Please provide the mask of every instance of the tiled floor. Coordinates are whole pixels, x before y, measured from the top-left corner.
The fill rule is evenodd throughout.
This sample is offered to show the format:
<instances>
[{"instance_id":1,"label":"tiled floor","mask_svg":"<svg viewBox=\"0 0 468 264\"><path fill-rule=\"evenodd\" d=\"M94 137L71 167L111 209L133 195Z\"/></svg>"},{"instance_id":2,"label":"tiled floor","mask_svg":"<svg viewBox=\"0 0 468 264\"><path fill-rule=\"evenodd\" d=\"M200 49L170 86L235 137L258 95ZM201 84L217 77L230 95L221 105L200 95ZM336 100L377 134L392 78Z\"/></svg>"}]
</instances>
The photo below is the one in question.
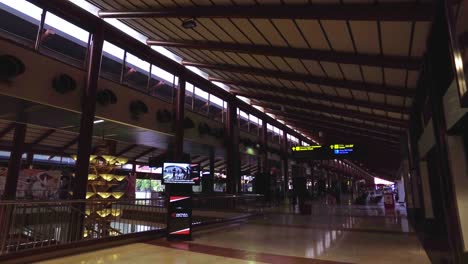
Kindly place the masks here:
<instances>
[{"instance_id":1,"label":"tiled floor","mask_svg":"<svg viewBox=\"0 0 468 264\"><path fill-rule=\"evenodd\" d=\"M192 242L169 243L162 239L143 244L141 243L48 261L43 263L97 263L101 264L112 263L322 263L415 263L419 264L430 263L428 258L408 224L403 209L391 213L378 206L369 207L359 206L327 206L314 203L311 215L298 215L286 207L274 209L263 217L253 219L246 224L232 225L196 233Z\"/></svg>"},{"instance_id":2,"label":"tiled floor","mask_svg":"<svg viewBox=\"0 0 468 264\"><path fill-rule=\"evenodd\" d=\"M135 244L107 249L89 253L41 262L41 263L56 264L70 264L74 263L79 264L108 264L112 263L119 264L159 263L163 264L167 263L188 264L203 264L214 263L241 264L250 263L250 262L233 258L229 258L175 249L143 243L137 243Z\"/></svg>"}]
</instances>

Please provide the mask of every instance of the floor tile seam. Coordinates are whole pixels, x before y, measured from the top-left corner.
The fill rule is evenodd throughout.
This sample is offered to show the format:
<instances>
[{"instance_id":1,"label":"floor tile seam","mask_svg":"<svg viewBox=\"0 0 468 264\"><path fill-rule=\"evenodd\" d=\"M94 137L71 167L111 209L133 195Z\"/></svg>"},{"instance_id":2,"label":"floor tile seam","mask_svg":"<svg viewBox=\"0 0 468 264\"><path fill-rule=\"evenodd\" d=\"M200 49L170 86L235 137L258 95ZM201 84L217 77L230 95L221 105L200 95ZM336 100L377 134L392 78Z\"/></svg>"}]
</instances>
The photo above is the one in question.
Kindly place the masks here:
<instances>
[{"instance_id":1,"label":"floor tile seam","mask_svg":"<svg viewBox=\"0 0 468 264\"><path fill-rule=\"evenodd\" d=\"M397 218L404 219L408 219L407 216L380 216L362 215L358 215L340 214L336 214L332 216L344 217L348 217L365 218L388 218L392 219ZM296 213L276 212L270 212L267 214L272 215L287 215L306 216L322 216L324 215L314 214L307 214L305 215Z\"/></svg>"},{"instance_id":2,"label":"floor tile seam","mask_svg":"<svg viewBox=\"0 0 468 264\"><path fill-rule=\"evenodd\" d=\"M273 254L237 249L220 247L201 244L197 243L177 242L188 248L180 248L168 241L156 240L145 242L152 245L193 252L234 259L238 259L250 261L256 261L265 263L280 264L352 264L349 262L344 262L311 258Z\"/></svg>"},{"instance_id":3,"label":"floor tile seam","mask_svg":"<svg viewBox=\"0 0 468 264\"><path fill-rule=\"evenodd\" d=\"M416 236L416 232L402 232L398 231L382 230L373 229L351 228L345 228L333 226L324 226L296 225L274 224L253 223L249 223L249 225L270 226L301 229L315 229L322 230L326 229L333 230L351 232L356 232L373 233L390 234L397 235L412 236Z\"/></svg>"}]
</instances>

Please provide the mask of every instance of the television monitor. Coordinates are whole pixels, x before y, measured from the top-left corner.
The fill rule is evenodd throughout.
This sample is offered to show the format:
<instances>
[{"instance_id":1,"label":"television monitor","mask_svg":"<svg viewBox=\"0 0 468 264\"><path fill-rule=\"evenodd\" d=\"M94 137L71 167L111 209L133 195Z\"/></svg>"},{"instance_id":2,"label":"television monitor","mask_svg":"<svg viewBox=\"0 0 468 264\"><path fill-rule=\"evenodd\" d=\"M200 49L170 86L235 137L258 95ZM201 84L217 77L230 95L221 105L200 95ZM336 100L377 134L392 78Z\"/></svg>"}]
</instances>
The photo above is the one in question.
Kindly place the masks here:
<instances>
[{"instance_id":1,"label":"television monitor","mask_svg":"<svg viewBox=\"0 0 468 264\"><path fill-rule=\"evenodd\" d=\"M198 164L182 163L164 163L163 168L163 184L198 184L200 180L199 166Z\"/></svg>"}]
</instances>

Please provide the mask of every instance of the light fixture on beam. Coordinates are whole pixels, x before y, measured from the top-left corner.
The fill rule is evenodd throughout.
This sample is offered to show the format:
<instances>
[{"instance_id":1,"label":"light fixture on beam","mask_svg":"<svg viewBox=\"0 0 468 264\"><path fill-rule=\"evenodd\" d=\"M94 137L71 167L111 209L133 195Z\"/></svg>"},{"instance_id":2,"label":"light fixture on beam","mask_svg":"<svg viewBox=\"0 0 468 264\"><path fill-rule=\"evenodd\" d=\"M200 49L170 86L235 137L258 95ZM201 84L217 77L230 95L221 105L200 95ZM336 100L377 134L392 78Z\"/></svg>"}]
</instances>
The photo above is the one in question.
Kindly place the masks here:
<instances>
[{"instance_id":1,"label":"light fixture on beam","mask_svg":"<svg viewBox=\"0 0 468 264\"><path fill-rule=\"evenodd\" d=\"M186 29L194 29L197 25L197 24L194 18L190 18L190 19L185 20L182 22L182 26Z\"/></svg>"}]
</instances>

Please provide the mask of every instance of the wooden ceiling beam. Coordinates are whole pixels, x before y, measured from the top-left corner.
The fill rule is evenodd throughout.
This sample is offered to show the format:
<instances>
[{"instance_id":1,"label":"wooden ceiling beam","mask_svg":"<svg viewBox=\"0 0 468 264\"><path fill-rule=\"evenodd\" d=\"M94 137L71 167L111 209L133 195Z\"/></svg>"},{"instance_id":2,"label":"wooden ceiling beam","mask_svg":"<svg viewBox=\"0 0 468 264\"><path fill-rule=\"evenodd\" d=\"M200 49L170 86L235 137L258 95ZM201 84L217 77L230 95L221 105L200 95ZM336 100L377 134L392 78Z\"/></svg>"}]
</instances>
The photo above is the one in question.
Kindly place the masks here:
<instances>
[{"instance_id":1,"label":"wooden ceiling beam","mask_svg":"<svg viewBox=\"0 0 468 264\"><path fill-rule=\"evenodd\" d=\"M288 117L286 115L282 117L286 120L284 121L289 121L293 122L297 124L302 123L302 127L308 127L312 128L316 126L331 127L334 129L341 131L348 131L358 133L362 133L362 134L374 137L384 138L395 142L399 142L400 137L386 133L382 131L372 130L368 130L364 128L361 128L344 124L337 124L337 123L314 119L306 118L308 119L300 119Z\"/></svg>"},{"instance_id":2,"label":"wooden ceiling beam","mask_svg":"<svg viewBox=\"0 0 468 264\"><path fill-rule=\"evenodd\" d=\"M31 144L32 145L36 145L40 143L47 138L53 134L56 130L54 129L50 129L48 130L34 140Z\"/></svg>"},{"instance_id":3,"label":"wooden ceiling beam","mask_svg":"<svg viewBox=\"0 0 468 264\"><path fill-rule=\"evenodd\" d=\"M379 133L383 135L387 135L394 136L403 132L399 130L397 130L384 128L377 126L369 124L357 123L339 119L326 117L324 116L320 116L316 114L304 115L297 115L286 112L273 111L274 116L281 116L281 117L294 119L299 121L301 120L314 123L317 121L319 122L323 122L334 125L344 126L357 129L364 129L372 131Z\"/></svg>"},{"instance_id":4,"label":"wooden ceiling beam","mask_svg":"<svg viewBox=\"0 0 468 264\"><path fill-rule=\"evenodd\" d=\"M78 143L79 139L79 136L76 136L75 138L67 143L63 146L57 149L57 152L60 153L65 153L66 150L72 146ZM56 156L54 155L49 157L49 160L53 159Z\"/></svg>"},{"instance_id":5,"label":"wooden ceiling beam","mask_svg":"<svg viewBox=\"0 0 468 264\"><path fill-rule=\"evenodd\" d=\"M152 147L144 151L135 157L131 159L133 160L136 160L158 149L156 148Z\"/></svg>"},{"instance_id":6,"label":"wooden ceiling beam","mask_svg":"<svg viewBox=\"0 0 468 264\"><path fill-rule=\"evenodd\" d=\"M278 127L299 138L304 138L292 129L283 125L245 102L237 98L225 90L215 85L196 73L188 69L179 63L154 50L131 36L126 34L119 29L108 23L102 23L102 19L90 13L69 1L57 0L28 0L29 2L54 14L84 29L92 34L96 32L96 25L102 25L106 41L108 41L134 55L155 65L160 68L177 76L183 76L187 81L220 98L228 102L235 102L238 106L260 118L264 119Z\"/></svg>"},{"instance_id":7,"label":"wooden ceiling beam","mask_svg":"<svg viewBox=\"0 0 468 264\"><path fill-rule=\"evenodd\" d=\"M191 6L172 8L135 9L115 10L102 10L98 13L100 18L134 19L143 18L253 18L276 19L308 19L370 21L374 20L385 21L432 21L433 6L429 4L417 3L380 3L378 4L325 4L303 5L272 5L272 4L229 6Z\"/></svg>"},{"instance_id":8,"label":"wooden ceiling beam","mask_svg":"<svg viewBox=\"0 0 468 264\"><path fill-rule=\"evenodd\" d=\"M273 70L225 64L213 64L193 62L183 61L182 65L221 71L230 72L276 78L285 80L302 82L319 85L343 88L352 90L390 95L409 97L412 97L416 94L414 90L401 87L383 85L347 80L337 79L298 73ZM209 80L229 84L233 81L229 80L209 77Z\"/></svg>"},{"instance_id":9,"label":"wooden ceiling beam","mask_svg":"<svg viewBox=\"0 0 468 264\"><path fill-rule=\"evenodd\" d=\"M63 152L75 144L77 144L79 140L79 136L77 136L72 140L70 141L62 147L60 148L61 152Z\"/></svg>"},{"instance_id":10,"label":"wooden ceiling beam","mask_svg":"<svg viewBox=\"0 0 468 264\"><path fill-rule=\"evenodd\" d=\"M372 133L367 133L346 128L347 129L341 129L334 126L327 125L321 124L315 124L315 126L309 126L299 121L291 120L294 125L304 129L313 130L317 130L317 129L327 132L325 133L332 131L332 134L343 136L345 138L349 141L353 141L353 137L357 137L359 138L377 140L381 142L385 142L391 145L400 145L399 141L392 139L387 138L380 135L376 135Z\"/></svg>"},{"instance_id":11,"label":"wooden ceiling beam","mask_svg":"<svg viewBox=\"0 0 468 264\"><path fill-rule=\"evenodd\" d=\"M269 56L288 57L292 58L340 63L394 68L414 70L419 70L421 58L410 58L407 56L387 56L367 54L358 54L350 52L341 52L321 50L317 50L306 48L296 48L261 45L243 44L208 41L176 40L156 40L148 39L147 44L151 46L159 46L171 48L197 49L219 51L234 52Z\"/></svg>"},{"instance_id":12,"label":"wooden ceiling beam","mask_svg":"<svg viewBox=\"0 0 468 264\"><path fill-rule=\"evenodd\" d=\"M117 153L116 152L116 157L119 157L123 155L129 151L133 149L138 146L137 144L134 144L130 145L123 149Z\"/></svg>"},{"instance_id":13,"label":"wooden ceiling beam","mask_svg":"<svg viewBox=\"0 0 468 264\"><path fill-rule=\"evenodd\" d=\"M0 131L0 139L2 138L14 129L16 124L15 122L8 124L4 129Z\"/></svg>"},{"instance_id":14,"label":"wooden ceiling beam","mask_svg":"<svg viewBox=\"0 0 468 264\"><path fill-rule=\"evenodd\" d=\"M348 109L338 108L330 106L326 106L318 104L312 104L314 103L307 104L307 108L301 109L293 109L289 107L288 108L285 102L286 107L283 106L285 112L306 115L313 113L307 110L309 110L326 113L343 116L374 122L379 123L386 124L398 127L405 128L408 126L407 121L399 119L378 115ZM263 107L268 108L275 110L279 110L283 111L279 106L268 103L260 103L259 105ZM289 106L294 107L301 107L298 105L289 104Z\"/></svg>"},{"instance_id":15,"label":"wooden ceiling beam","mask_svg":"<svg viewBox=\"0 0 468 264\"><path fill-rule=\"evenodd\" d=\"M234 91L231 90L231 93L253 99L264 100L268 101L272 98L278 98L278 96L264 93L264 92L271 92L280 93L279 97L286 95L297 96L303 99L325 100L334 103L338 103L363 107L397 113L410 114L410 109L386 104L376 103L337 96L316 93L308 91L302 91L297 89L283 88L278 87L265 84L251 82L239 81L234 84L235 85L262 91L263 93L253 93L249 91L242 91L238 89ZM289 100L297 102L298 100L291 99ZM301 100L301 102L308 103L307 101Z\"/></svg>"}]
</instances>

